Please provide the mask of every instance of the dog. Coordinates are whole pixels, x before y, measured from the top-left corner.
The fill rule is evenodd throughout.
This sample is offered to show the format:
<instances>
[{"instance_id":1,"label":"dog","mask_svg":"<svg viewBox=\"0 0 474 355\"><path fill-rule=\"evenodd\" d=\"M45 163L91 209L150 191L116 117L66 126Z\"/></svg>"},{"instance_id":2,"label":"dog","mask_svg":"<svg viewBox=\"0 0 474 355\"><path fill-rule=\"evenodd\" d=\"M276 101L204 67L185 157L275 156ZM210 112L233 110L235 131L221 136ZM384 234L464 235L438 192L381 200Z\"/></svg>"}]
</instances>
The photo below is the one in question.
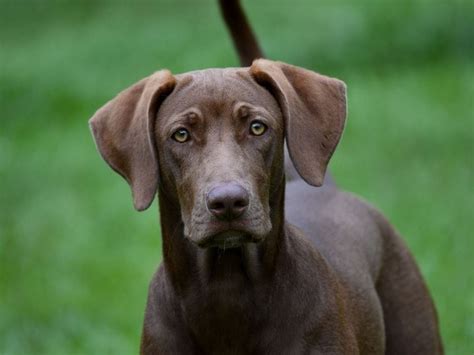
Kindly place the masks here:
<instances>
[{"instance_id":1,"label":"dog","mask_svg":"<svg viewBox=\"0 0 474 355\"><path fill-rule=\"evenodd\" d=\"M163 261L150 284L140 350L142 354L439 354L443 351L435 308L416 263L396 231L378 211L356 197L338 189L325 170L343 132L346 115L346 86L342 81L285 63L255 58L264 57L237 0L221 0L221 8L241 58L242 68L209 69L173 75L168 70L160 70L125 90L97 111L89 122L98 150L106 162L130 184L135 208L140 211L146 210L158 194L163 245ZM285 140L290 158L285 160Z\"/></svg>"}]
</instances>

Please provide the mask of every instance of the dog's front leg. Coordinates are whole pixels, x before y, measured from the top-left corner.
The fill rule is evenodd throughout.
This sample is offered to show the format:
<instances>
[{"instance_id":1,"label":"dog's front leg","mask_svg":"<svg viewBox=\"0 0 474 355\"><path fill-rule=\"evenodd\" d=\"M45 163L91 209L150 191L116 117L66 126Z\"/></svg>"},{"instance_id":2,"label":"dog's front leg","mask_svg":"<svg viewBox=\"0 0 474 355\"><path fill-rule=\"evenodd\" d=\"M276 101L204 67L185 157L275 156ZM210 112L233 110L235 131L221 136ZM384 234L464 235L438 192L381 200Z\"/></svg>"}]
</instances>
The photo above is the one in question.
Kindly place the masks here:
<instances>
[{"instance_id":1,"label":"dog's front leg","mask_svg":"<svg viewBox=\"0 0 474 355\"><path fill-rule=\"evenodd\" d=\"M145 314L140 347L140 354L144 355L167 354L192 354L196 353L196 347L189 335L181 317L180 308L175 302L177 298L170 284L166 282L163 268L161 267L154 276L150 284Z\"/></svg>"}]
</instances>

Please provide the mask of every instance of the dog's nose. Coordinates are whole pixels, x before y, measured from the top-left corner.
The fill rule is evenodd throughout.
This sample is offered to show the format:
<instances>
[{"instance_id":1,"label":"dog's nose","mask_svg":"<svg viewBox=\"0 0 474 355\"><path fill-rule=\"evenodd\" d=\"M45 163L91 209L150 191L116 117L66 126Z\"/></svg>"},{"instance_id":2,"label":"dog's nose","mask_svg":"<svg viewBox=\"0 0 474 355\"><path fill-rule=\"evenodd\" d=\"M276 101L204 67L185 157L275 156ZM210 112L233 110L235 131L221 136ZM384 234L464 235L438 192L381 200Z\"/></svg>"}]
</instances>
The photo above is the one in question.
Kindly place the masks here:
<instances>
[{"instance_id":1,"label":"dog's nose","mask_svg":"<svg viewBox=\"0 0 474 355\"><path fill-rule=\"evenodd\" d=\"M225 184L219 185L210 190L207 196L207 206L210 212L219 219L231 220L239 217L245 212L249 204L249 195L246 189L244 189L241 185L234 183L229 183Z\"/></svg>"}]
</instances>

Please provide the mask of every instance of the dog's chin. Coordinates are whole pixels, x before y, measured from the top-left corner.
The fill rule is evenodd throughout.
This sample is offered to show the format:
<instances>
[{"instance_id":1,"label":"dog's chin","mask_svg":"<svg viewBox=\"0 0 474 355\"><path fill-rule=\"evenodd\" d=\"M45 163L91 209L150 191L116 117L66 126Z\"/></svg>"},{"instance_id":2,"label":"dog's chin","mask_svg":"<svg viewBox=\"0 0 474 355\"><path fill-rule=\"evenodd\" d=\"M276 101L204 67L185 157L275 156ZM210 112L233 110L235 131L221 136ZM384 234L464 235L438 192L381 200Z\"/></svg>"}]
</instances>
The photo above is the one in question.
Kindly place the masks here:
<instances>
[{"instance_id":1,"label":"dog's chin","mask_svg":"<svg viewBox=\"0 0 474 355\"><path fill-rule=\"evenodd\" d=\"M247 231L229 229L212 234L199 238L191 238L189 239L199 247L204 249L211 248L228 249L239 248L249 243L258 243L262 241L263 237L251 233Z\"/></svg>"}]
</instances>

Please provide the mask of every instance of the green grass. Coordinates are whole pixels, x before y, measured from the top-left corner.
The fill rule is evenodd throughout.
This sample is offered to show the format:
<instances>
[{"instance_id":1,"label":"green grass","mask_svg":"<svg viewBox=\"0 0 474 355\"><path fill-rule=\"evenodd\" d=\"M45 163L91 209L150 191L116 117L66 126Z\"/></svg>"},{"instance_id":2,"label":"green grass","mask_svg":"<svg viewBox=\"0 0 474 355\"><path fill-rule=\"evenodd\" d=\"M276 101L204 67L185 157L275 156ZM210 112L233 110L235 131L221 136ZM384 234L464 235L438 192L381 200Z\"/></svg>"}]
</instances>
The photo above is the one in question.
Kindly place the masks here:
<instances>
[{"instance_id":1,"label":"green grass","mask_svg":"<svg viewBox=\"0 0 474 355\"><path fill-rule=\"evenodd\" d=\"M128 354L137 352L148 282L161 257L157 205L140 214L133 210L128 186L104 164L96 151L86 123L95 110L122 89L163 66L176 73L199 68L237 65L233 51L212 0L178 3L169 1L107 2L2 2L0 21L0 106L2 110L0 129L0 354ZM349 117L344 136L330 167L340 185L364 197L382 210L404 236L425 275L439 311L443 337L448 354L473 354L474 346L473 176L473 118L474 76L472 38L473 4L466 1L440 2L418 1L382 2L322 1L316 5L312 0L282 1L276 6L269 0L245 3L269 57L308 67L345 80L349 89Z\"/></svg>"}]
</instances>

